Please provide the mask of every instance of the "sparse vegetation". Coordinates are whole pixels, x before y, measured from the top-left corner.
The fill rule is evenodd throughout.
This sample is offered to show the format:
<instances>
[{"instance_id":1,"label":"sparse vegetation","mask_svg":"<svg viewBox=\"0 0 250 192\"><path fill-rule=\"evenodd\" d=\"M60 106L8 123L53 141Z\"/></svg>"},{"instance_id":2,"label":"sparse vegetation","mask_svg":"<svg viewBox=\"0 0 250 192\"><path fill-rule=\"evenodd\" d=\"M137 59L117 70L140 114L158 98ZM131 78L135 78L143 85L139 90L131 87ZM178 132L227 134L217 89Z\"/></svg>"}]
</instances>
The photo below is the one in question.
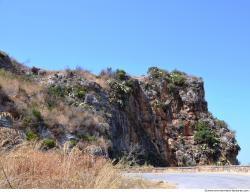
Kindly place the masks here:
<instances>
[{"instance_id":1,"label":"sparse vegetation","mask_svg":"<svg viewBox=\"0 0 250 192\"><path fill-rule=\"evenodd\" d=\"M95 136L87 134L83 135L78 136L81 138L79 139L81 139L88 142L92 142L97 140L97 138Z\"/></svg>"},{"instance_id":2,"label":"sparse vegetation","mask_svg":"<svg viewBox=\"0 0 250 192\"><path fill-rule=\"evenodd\" d=\"M99 77L104 77L104 79L107 79L105 80L115 77L115 72L111 69L113 68L109 67L108 68L101 71L99 75Z\"/></svg>"},{"instance_id":3,"label":"sparse vegetation","mask_svg":"<svg viewBox=\"0 0 250 192\"><path fill-rule=\"evenodd\" d=\"M228 128L228 126L226 122L222 120L217 120L216 123L218 127L223 128Z\"/></svg>"},{"instance_id":4,"label":"sparse vegetation","mask_svg":"<svg viewBox=\"0 0 250 192\"><path fill-rule=\"evenodd\" d=\"M52 96L59 97L66 97L64 96L68 93L67 92L66 88L59 85L55 86L57 85L52 85L48 87L48 94Z\"/></svg>"},{"instance_id":5,"label":"sparse vegetation","mask_svg":"<svg viewBox=\"0 0 250 192\"><path fill-rule=\"evenodd\" d=\"M133 84L132 80L122 80L119 77L119 80L117 80L113 79L108 81L110 88L110 102L112 103L119 104L117 105L121 108L124 108L126 105L128 100L128 96L131 91ZM123 74L123 72L120 73Z\"/></svg>"},{"instance_id":6,"label":"sparse vegetation","mask_svg":"<svg viewBox=\"0 0 250 192\"><path fill-rule=\"evenodd\" d=\"M184 87L186 82L186 74L177 70L175 70L170 73L164 70L160 69L157 67L151 67L148 69L148 73L151 77L156 78L164 78L168 83L167 87L170 94L175 94L177 90L181 87Z\"/></svg>"}]
</instances>

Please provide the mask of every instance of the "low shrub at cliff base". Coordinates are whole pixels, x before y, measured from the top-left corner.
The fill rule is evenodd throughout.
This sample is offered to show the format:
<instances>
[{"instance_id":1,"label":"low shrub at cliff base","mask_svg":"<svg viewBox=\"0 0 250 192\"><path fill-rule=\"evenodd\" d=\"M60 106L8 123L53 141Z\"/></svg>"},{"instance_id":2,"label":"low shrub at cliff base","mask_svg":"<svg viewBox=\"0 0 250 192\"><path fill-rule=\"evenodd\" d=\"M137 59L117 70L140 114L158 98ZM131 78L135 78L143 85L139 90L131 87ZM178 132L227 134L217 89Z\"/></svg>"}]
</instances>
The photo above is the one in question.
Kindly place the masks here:
<instances>
[{"instance_id":1,"label":"low shrub at cliff base","mask_svg":"<svg viewBox=\"0 0 250 192\"><path fill-rule=\"evenodd\" d=\"M206 144L211 148L216 149L219 143L219 142L214 131L211 128L208 123L203 121L199 121L196 126L197 130L197 132L195 134L194 139L197 144Z\"/></svg>"}]
</instances>

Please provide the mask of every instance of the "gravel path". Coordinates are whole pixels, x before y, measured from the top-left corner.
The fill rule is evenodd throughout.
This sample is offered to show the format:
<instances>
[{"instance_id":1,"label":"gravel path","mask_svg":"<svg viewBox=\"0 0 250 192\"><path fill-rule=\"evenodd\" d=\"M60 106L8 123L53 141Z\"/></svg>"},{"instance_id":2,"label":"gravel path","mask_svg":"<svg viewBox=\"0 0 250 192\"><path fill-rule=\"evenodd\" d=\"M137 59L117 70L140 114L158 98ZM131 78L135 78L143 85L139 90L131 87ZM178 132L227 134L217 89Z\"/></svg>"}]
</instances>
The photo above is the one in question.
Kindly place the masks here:
<instances>
[{"instance_id":1,"label":"gravel path","mask_svg":"<svg viewBox=\"0 0 250 192\"><path fill-rule=\"evenodd\" d=\"M250 175L246 175L228 174L224 173L220 174L216 173L128 173L129 176L132 176L141 177L145 179L154 180L165 181L176 184L176 188L187 189L223 189L250 189Z\"/></svg>"}]
</instances>

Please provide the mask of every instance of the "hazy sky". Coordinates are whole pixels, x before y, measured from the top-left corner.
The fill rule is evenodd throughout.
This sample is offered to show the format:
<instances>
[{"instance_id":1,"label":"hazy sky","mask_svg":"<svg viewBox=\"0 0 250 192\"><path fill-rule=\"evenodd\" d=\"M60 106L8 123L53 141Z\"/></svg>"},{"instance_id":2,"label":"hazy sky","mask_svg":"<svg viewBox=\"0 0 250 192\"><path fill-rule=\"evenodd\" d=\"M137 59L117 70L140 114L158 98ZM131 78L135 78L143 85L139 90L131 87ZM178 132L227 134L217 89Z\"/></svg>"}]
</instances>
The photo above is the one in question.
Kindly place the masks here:
<instances>
[{"instance_id":1,"label":"hazy sky","mask_svg":"<svg viewBox=\"0 0 250 192\"><path fill-rule=\"evenodd\" d=\"M48 69L61 69L68 67L80 66L93 72L97 73L102 69L108 67L125 69L129 73L133 75L145 74L149 66L157 66L169 70L176 68L198 76L202 76L205 82L206 98L209 104L209 110L218 117L228 122L231 128L237 132L237 137L242 149L238 159L245 164L250 162L250 21L250 1L246 0L140 0L32 0L0 0L0 16L1 20L0 39L0 49L5 51L18 60L30 66L36 66Z\"/></svg>"}]
</instances>

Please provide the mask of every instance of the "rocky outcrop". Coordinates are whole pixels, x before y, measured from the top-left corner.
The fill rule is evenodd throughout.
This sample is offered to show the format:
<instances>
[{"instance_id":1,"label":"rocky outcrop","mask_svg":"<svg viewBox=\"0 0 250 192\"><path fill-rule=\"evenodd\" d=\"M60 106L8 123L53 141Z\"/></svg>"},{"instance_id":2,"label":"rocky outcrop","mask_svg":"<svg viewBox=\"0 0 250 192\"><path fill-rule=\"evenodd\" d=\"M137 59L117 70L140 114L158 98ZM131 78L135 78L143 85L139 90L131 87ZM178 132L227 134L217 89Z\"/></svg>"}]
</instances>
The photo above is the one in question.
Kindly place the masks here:
<instances>
[{"instance_id":1,"label":"rocky outcrop","mask_svg":"<svg viewBox=\"0 0 250 192\"><path fill-rule=\"evenodd\" d=\"M136 151L142 151L140 158L153 164L163 166L188 166L214 164L237 164L237 155L240 148L237 143L233 132L229 130L226 123L215 118L208 111L207 103L205 99L204 84L201 78L192 77L177 71L171 73L155 68L151 68L148 77L139 80L134 80L127 98L128 102L122 110L114 107L112 115L112 124L113 148L114 156L119 156L121 151L122 152L131 150L131 146L140 146ZM212 134L211 138L206 135L207 132Z\"/></svg>"},{"instance_id":2,"label":"rocky outcrop","mask_svg":"<svg viewBox=\"0 0 250 192\"><path fill-rule=\"evenodd\" d=\"M30 83L36 84L42 87L40 92L30 94L21 88L13 100L0 88L0 112L18 117L12 120L7 115L0 116L0 124L3 128L3 133L17 133L21 132L27 135L18 136L18 143L25 138L29 140L38 139L45 139L56 140L56 146L68 151L75 147L94 156L108 156L113 159L119 159L124 158L132 164L140 164L149 163L156 166L183 166L206 165L225 165L238 164L237 155L240 149L235 138L235 134L230 130L225 122L216 118L209 112L207 103L205 99L204 83L201 78L194 77L178 71L168 72L152 66L148 72L147 76L137 78L128 76L123 70L114 71L109 70L102 72L100 76L91 75L85 71L75 71L71 70L55 72L47 71L36 68L24 70L23 76L28 76ZM13 66L13 60L1 51L0 56L0 68L9 71L18 75L22 68ZM42 114L39 109L46 111L47 116ZM20 103L17 98L24 98ZM22 103L22 107L18 106Z\"/></svg>"}]
</instances>

